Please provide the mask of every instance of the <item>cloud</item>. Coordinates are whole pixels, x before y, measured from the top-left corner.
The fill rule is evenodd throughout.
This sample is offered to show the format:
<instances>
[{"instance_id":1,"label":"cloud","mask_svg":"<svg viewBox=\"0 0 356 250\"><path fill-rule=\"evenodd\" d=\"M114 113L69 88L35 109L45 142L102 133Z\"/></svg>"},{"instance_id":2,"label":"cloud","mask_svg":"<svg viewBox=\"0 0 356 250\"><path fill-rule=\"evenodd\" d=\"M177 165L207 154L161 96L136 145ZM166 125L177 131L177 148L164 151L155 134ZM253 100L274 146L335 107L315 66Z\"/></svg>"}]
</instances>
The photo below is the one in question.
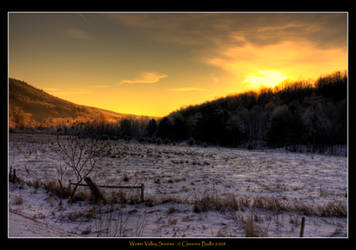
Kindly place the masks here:
<instances>
[{"instance_id":1,"label":"cloud","mask_svg":"<svg viewBox=\"0 0 356 250\"><path fill-rule=\"evenodd\" d=\"M135 79L129 80L124 80L119 83L121 84L150 84L158 82L160 79L168 77L168 75L163 73L155 72L142 72L139 77Z\"/></svg>"},{"instance_id":2,"label":"cloud","mask_svg":"<svg viewBox=\"0 0 356 250\"><path fill-rule=\"evenodd\" d=\"M81 40L85 40L89 41L90 40L94 40L95 38L87 33L86 31L79 29L69 29L66 31L68 35L72 38Z\"/></svg>"},{"instance_id":3,"label":"cloud","mask_svg":"<svg viewBox=\"0 0 356 250\"><path fill-rule=\"evenodd\" d=\"M254 76L258 75L258 71L275 70L279 71L290 79L297 80L300 78L313 78L317 77L321 74L326 73L333 72L337 70L345 70L347 67L347 50L340 48L319 48L313 43L306 41L302 42L298 41L284 41L282 42L261 46L248 42L243 46L228 47L219 51L215 55L202 57L202 61L221 69L229 73L235 77L236 82L242 81L247 75Z\"/></svg>"},{"instance_id":4,"label":"cloud","mask_svg":"<svg viewBox=\"0 0 356 250\"><path fill-rule=\"evenodd\" d=\"M165 43L174 46L184 46L191 54L193 60L204 63L222 71L224 75L224 81L219 80L227 89L243 91L245 87L243 81L249 76L258 76L259 70L270 71L278 71L287 76L288 80L308 79L317 77L323 73L344 70L347 66L347 13L245 13L142 13L114 14L109 17L121 25L144 31L146 36L160 43Z\"/></svg>"},{"instance_id":5,"label":"cloud","mask_svg":"<svg viewBox=\"0 0 356 250\"><path fill-rule=\"evenodd\" d=\"M219 45L244 45L244 43L235 39L236 36L243 37L245 41L258 46L263 46L284 41L308 41L315 44L318 47L331 47L346 46L347 38L347 13L159 13L138 13L118 14L111 14L110 18L124 25L144 30L149 33L155 39L162 41L183 44L196 45L204 48Z\"/></svg>"},{"instance_id":6,"label":"cloud","mask_svg":"<svg viewBox=\"0 0 356 250\"><path fill-rule=\"evenodd\" d=\"M169 91L183 92L194 91L208 91L207 89L201 88L189 87L185 87L183 88L179 88L169 89Z\"/></svg>"}]
</instances>

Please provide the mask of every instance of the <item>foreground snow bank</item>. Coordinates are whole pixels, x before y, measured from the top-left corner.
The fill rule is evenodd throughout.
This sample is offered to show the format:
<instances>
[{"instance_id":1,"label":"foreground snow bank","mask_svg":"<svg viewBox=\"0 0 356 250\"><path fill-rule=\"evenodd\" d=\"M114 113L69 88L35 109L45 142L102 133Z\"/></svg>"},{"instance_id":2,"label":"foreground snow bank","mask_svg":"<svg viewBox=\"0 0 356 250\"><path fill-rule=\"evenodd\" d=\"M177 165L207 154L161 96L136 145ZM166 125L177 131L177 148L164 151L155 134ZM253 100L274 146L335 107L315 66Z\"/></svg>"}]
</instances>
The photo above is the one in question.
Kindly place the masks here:
<instances>
[{"instance_id":1,"label":"foreground snow bank","mask_svg":"<svg viewBox=\"0 0 356 250\"><path fill-rule=\"evenodd\" d=\"M47 224L26 216L12 212L9 212L9 219L8 223L9 231L8 236L11 237L71 237L76 236L75 234L62 231L57 228L52 227Z\"/></svg>"},{"instance_id":2,"label":"foreground snow bank","mask_svg":"<svg viewBox=\"0 0 356 250\"><path fill-rule=\"evenodd\" d=\"M195 202L201 200L208 195L215 197L249 197L250 201L257 197L272 197L282 204L299 204L311 203L314 207L336 204L347 207L347 157L331 156L303 153L292 153L269 150L257 150L253 151L212 147L208 148L143 144L119 141L110 141L109 146L92 179L98 184L113 184L136 185L141 183L145 185L145 204L119 204L100 206L84 201L69 204L68 200L59 198L50 194L42 187L37 188L9 183L9 209L59 230L56 237L64 237L68 233L76 237L246 237L248 223L253 222L257 231L251 235L267 237L299 237L301 217L306 216L305 237L347 237L347 217L320 216L310 213L303 214L303 209L282 211L261 209L265 204L270 205L269 200L262 200L262 205L247 205L235 210L206 209L194 207ZM55 140L55 136L39 135L10 135L9 148L9 166L16 169L17 175L26 181L40 181L44 183L58 179L58 166L63 165L54 151L49 150L49 144ZM21 227L18 231L16 224L21 222L15 219L9 226L14 235L21 235ZM44 232L39 231L36 237L48 237ZM64 176L67 181L73 177L68 171ZM111 190L104 190L105 195L112 196ZM138 195L125 190L127 195Z\"/></svg>"}]
</instances>

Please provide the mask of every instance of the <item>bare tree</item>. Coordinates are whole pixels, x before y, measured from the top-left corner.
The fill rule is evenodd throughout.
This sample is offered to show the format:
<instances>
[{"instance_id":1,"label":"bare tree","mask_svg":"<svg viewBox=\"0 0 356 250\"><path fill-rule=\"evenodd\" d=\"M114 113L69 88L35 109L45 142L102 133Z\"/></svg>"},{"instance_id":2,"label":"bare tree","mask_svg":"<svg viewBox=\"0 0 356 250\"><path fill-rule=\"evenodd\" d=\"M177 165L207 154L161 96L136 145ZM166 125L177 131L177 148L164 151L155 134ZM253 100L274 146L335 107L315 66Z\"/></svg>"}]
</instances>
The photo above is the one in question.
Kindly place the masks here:
<instances>
[{"instance_id":1,"label":"bare tree","mask_svg":"<svg viewBox=\"0 0 356 250\"><path fill-rule=\"evenodd\" d=\"M76 179L75 186L71 194L72 199L80 183L90 174L97 169L97 164L99 160L103 157L107 143L101 140L92 138L81 138L78 136L67 136L60 138L57 134L57 140L56 147L52 149L54 149L64 163L73 173Z\"/></svg>"}]
</instances>

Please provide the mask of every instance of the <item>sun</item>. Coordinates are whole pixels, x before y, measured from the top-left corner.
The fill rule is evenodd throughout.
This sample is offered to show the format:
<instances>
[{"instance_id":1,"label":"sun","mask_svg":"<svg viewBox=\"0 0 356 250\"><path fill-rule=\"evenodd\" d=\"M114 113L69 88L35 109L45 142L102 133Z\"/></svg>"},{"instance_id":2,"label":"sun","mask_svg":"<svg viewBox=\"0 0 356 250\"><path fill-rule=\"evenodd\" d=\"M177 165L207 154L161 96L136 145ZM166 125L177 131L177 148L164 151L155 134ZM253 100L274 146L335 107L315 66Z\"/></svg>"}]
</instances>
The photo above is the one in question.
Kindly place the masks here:
<instances>
[{"instance_id":1,"label":"sun","mask_svg":"<svg viewBox=\"0 0 356 250\"><path fill-rule=\"evenodd\" d=\"M271 70L261 70L257 71L259 72L258 76L254 75L247 76L245 80L243 81L249 83L251 88L257 89L263 87L273 87L275 86L281 82L287 79L287 77L280 72L279 71Z\"/></svg>"}]
</instances>

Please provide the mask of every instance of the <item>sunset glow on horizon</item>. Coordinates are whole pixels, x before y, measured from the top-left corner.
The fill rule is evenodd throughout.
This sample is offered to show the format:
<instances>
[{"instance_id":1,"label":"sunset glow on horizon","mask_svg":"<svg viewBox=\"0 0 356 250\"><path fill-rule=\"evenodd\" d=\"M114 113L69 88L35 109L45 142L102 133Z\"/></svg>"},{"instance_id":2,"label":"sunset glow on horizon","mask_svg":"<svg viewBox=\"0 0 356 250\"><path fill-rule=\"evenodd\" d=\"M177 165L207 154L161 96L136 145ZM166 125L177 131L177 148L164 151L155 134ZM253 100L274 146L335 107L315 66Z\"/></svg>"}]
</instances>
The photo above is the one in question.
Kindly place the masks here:
<instances>
[{"instance_id":1,"label":"sunset glow on horizon","mask_svg":"<svg viewBox=\"0 0 356 250\"><path fill-rule=\"evenodd\" d=\"M259 76L247 76L247 77L244 82L250 83L251 88L256 89L263 87L271 88L277 85L281 82L287 79L287 77L280 72L271 70L265 71L260 70L259 72Z\"/></svg>"},{"instance_id":2,"label":"sunset glow on horizon","mask_svg":"<svg viewBox=\"0 0 356 250\"><path fill-rule=\"evenodd\" d=\"M273 87L283 81L291 81L316 79L321 75L347 70L347 13L241 13L87 13L34 13L10 12L8 16L9 32L9 77L24 81L55 96L79 104L106 109L120 113L155 116L164 116L184 106L198 104L234 93L239 93L264 87Z\"/></svg>"}]
</instances>

